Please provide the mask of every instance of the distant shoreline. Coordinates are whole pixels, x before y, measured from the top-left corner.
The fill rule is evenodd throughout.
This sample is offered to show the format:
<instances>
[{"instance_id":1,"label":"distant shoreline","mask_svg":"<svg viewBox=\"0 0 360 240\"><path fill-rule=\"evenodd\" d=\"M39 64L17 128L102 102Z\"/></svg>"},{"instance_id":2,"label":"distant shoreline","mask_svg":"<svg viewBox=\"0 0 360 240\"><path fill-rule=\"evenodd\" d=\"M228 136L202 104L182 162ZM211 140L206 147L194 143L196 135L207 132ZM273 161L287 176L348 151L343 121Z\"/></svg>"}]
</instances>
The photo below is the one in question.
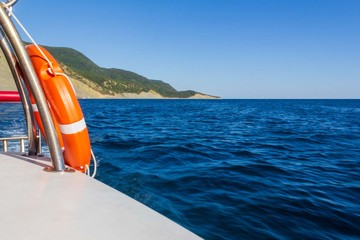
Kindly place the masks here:
<instances>
[{"instance_id":1,"label":"distant shoreline","mask_svg":"<svg viewBox=\"0 0 360 240\"><path fill-rule=\"evenodd\" d=\"M210 100L208 101L215 100L224 100L221 98L114 98L101 98L83 97L78 97L79 100L161 100L159 101L164 100Z\"/></svg>"}]
</instances>

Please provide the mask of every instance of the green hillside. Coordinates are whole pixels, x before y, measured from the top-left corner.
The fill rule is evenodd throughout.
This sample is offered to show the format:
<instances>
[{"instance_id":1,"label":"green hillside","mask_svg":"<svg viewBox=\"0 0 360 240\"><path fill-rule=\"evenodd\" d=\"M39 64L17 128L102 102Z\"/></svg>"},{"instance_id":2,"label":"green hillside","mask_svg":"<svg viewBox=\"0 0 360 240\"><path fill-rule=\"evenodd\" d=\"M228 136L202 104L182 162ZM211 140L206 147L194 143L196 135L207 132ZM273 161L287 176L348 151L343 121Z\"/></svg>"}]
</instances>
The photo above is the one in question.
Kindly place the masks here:
<instances>
[{"instance_id":1,"label":"green hillside","mask_svg":"<svg viewBox=\"0 0 360 240\"><path fill-rule=\"evenodd\" d=\"M98 66L83 54L80 52L70 48L56 47L45 47L63 66L66 72L73 77L84 81L85 84L89 79L95 89L103 94L108 94L113 95L117 93L136 93L147 92L152 90L158 93L164 97L179 98L188 98L198 93L194 91L178 91L169 84L159 80L151 80L145 77L129 71L112 68L103 68Z\"/></svg>"}]
</instances>

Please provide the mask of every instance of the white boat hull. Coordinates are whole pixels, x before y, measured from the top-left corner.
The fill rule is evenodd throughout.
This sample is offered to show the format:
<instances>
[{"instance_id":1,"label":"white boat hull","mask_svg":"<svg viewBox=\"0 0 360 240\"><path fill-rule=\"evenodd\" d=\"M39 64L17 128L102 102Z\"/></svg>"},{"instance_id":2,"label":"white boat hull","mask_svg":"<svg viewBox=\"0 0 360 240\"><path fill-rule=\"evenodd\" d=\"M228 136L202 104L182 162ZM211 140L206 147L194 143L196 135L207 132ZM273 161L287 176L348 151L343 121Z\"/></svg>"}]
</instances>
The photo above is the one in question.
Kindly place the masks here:
<instances>
[{"instance_id":1,"label":"white boat hull","mask_svg":"<svg viewBox=\"0 0 360 240\"><path fill-rule=\"evenodd\" d=\"M70 173L50 173L42 170L46 167L52 166L50 160L46 158L32 158L24 156L5 154L0 154L0 229L1 239L115 239L201 239L189 231L144 205L98 181L78 172Z\"/></svg>"}]
</instances>

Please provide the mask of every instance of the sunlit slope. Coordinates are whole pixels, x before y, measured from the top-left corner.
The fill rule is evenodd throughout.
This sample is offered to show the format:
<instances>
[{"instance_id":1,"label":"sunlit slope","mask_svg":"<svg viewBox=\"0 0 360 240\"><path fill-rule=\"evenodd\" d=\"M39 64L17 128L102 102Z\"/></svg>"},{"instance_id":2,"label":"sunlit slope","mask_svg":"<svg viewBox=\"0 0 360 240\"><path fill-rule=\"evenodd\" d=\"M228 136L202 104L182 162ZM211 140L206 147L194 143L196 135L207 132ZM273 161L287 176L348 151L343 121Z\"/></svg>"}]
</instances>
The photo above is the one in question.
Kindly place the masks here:
<instances>
[{"instance_id":1,"label":"sunlit slope","mask_svg":"<svg viewBox=\"0 0 360 240\"><path fill-rule=\"evenodd\" d=\"M188 98L200 93L191 90L185 91L178 91L169 84L159 80L152 80L133 72L114 68L104 68L100 67L79 51L70 48L56 47L46 47L56 59L62 63L67 73L72 77L88 85L97 91L102 94L115 96L123 93L140 94L144 92L151 92L159 94L161 97L172 98Z\"/></svg>"},{"instance_id":2,"label":"sunlit slope","mask_svg":"<svg viewBox=\"0 0 360 240\"><path fill-rule=\"evenodd\" d=\"M120 69L110 68L104 68L100 67L79 51L70 48L58 47L45 47L59 62L64 70L70 77L79 98L106 98L110 97L119 98L213 98L215 97L189 90L187 91L178 91L169 84L159 80L152 80L133 72ZM0 51L0 90L16 90L12 75L2 51Z\"/></svg>"}]
</instances>

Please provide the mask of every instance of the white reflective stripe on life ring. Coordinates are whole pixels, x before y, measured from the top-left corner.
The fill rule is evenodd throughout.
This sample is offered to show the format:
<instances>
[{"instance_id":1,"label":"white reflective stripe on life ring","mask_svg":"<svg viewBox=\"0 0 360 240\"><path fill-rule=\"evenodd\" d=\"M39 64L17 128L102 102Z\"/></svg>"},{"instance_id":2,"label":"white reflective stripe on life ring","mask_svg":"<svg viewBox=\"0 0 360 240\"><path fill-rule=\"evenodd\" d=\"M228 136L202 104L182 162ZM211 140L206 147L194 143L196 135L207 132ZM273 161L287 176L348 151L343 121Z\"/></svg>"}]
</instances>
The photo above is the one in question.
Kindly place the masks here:
<instances>
[{"instance_id":1,"label":"white reflective stripe on life ring","mask_svg":"<svg viewBox=\"0 0 360 240\"><path fill-rule=\"evenodd\" d=\"M59 124L61 133L64 134L74 134L80 132L85 129L87 128L86 123L84 119L84 118L79 121L71 124L65 124L63 125Z\"/></svg>"},{"instance_id":2,"label":"white reflective stripe on life ring","mask_svg":"<svg viewBox=\"0 0 360 240\"><path fill-rule=\"evenodd\" d=\"M34 112L38 112L38 108L36 104L32 104L32 108Z\"/></svg>"}]
</instances>

